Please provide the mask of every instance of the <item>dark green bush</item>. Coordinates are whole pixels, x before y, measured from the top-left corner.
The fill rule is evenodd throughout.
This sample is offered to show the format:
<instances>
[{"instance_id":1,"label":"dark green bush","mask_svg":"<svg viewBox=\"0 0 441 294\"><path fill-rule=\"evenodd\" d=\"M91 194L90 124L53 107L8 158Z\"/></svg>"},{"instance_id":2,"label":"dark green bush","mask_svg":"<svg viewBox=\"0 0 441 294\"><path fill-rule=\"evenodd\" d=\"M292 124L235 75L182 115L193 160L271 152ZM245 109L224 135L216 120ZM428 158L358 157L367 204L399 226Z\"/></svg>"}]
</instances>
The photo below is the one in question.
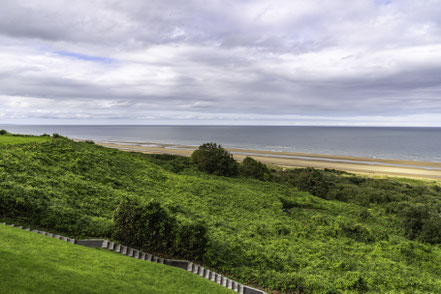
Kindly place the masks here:
<instances>
[{"instance_id":1,"label":"dark green bush","mask_svg":"<svg viewBox=\"0 0 441 294\"><path fill-rule=\"evenodd\" d=\"M192 153L191 158L191 163L197 167L201 171L220 176L237 176L239 171L237 162L236 162L231 154L219 145L215 143L205 143Z\"/></svg>"},{"instance_id":2,"label":"dark green bush","mask_svg":"<svg viewBox=\"0 0 441 294\"><path fill-rule=\"evenodd\" d=\"M157 164L158 165L167 170L171 171L175 173L178 173L187 169L190 167L190 160L188 157L176 155L166 154L145 154L145 156L151 159L153 163Z\"/></svg>"},{"instance_id":3,"label":"dark green bush","mask_svg":"<svg viewBox=\"0 0 441 294\"><path fill-rule=\"evenodd\" d=\"M5 135L9 133L5 130L3 129L1 130L0 131L0 135Z\"/></svg>"},{"instance_id":4,"label":"dark green bush","mask_svg":"<svg viewBox=\"0 0 441 294\"><path fill-rule=\"evenodd\" d=\"M15 187L10 191L4 190L0 186L0 216L5 217L21 219L35 224L39 224L43 218L49 204L46 196L40 191L36 189L26 189L22 187Z\"/></svg>"},{"instance_id":5,"label":"dark green bush","mask_svg":"<svg viewBox=\"0 0 441 294\"><path fill-rule=\"evenodd\" d=\"M180 225L179 230L176 235L175 252L179 255L187 258L194 259L202 260L206 251L208 239L207 238L207 228L204 224L200 223L189 223Z\"/></svg>"},{"instance_id":6,"label":"dark green bush","mask_svg":"<svg viewBox=\"0 0 441 294\"><path fill-rule=\"evenodd\" d=\"M359 242L371 242L375 241L375 238L368 228L367 229L364 225L360 224L342 223L344 224L340 224L340 227L346 236Z\"/></svg>"},{"instance_id":7,"label":"dark green bush","mask_svg":"<svg viewBox=\"0 0 441 294\"><path fill-rule=\"evenodd\" d=\"M403 218L403 225L405 232L406 237L410 239L417 239L422 232L425 221L429 214L429 210L427 206L423 204L418 203L416 204L407 206L402 212Z\"/></svg>"},{"instance_id":8,"label":"dark green bush","mask_svg":"<svg viewBox=\"0 0 441 294\"><path fill-rule=\"evenodd\" d=\"M57 133L53 133L52 137L55 138L62 138L66 139L67 138Z\"/></svg>"},{"instance_id":9,"label":"dark green bush","mask_svg":"<svg viewBox=\"0 0 441 294\"><path fill-rule=\"evenodd\" d=\"M433 244L437 243L441 243L441 216L438 210L434 207L432 207L427 204L416 203L409 205L402 211L403 219L403 227L405 231L405 236L412 240L417 240Z\"/></svg>"},{"instance_id":10,"label":"dark green bush","mask_svg":"<svg viewBox=\"0 0 441 294\"><path fill-rule=\"evenodd\" d=\"M261 180L269 180L271 176L270 171L266 165L261 162L254 159L248 156L241 162L240 167L240 173L242 176L249 177Z\"/></svg>"},{"instance_id":11,"label":"dark green bush","mask_svg":"<svg viewBox=\"0 0 441 294\"><path fill-rule=\"evenodd\" d=\"M115 233L115 238L125 244L141 248L170 253L170 249L173 247L174 239L174 234L177 224L175 219L169 215L167 211L156 202L152 202L142 205L133 200L124 200L117 208L114 215Z\"/></svg>"},{"instance_id":12,"label":"dark green bush","mask_svg":"<svg viewBox=\"0 0 441 294\"><path fill-rule=\"evenodd\" d=\"M325 200L329 190L329 184L325 180L321 172L313 168L307 168L302 170L294 181L296 185L300 190L309 192L313 195L318 197L325 198Z\"/></svg>"},{"instance_id":13,"label":"dark green bush","mask_svg":"<svg viewBox=\"0 0 441 294\"><path fill-rule=\"evenodd\" d=\"M150 251L180 256L192 259L202 259L206 249L207 243L207 231L205 225L198 223L188 223L182 224L163 207L158 202L152 201L146 204L142 204L132 199L125 199L117 208L114 215L115 238L125 244Z\"/></svg>"}]
</instances>

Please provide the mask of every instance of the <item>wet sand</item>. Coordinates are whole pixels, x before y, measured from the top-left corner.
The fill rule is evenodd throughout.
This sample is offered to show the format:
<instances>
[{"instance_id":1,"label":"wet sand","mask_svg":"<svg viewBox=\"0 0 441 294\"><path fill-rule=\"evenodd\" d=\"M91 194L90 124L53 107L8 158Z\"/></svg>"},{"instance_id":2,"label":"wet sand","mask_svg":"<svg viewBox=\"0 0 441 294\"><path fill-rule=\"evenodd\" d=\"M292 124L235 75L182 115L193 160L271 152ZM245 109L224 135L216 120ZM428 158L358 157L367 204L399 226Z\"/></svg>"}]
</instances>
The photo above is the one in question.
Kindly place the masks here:
<instances>
[{"instance_id":1,"label":"wet sand","mask_svg":"<svg viewBox=\"0 0 441 294\"><path fill-rule=\"evenodd\" d=\"M350 172L374 175L381 175L428 179L441 180L441 163L431 162L381 159L344 156L337 156L288 152L281 152L243 149L225 148L233 154L234 158L240 161L249 155L255 159L270 165L275 165L288 168L302 167L327 168L341 170ZM95 143L110 148L114 148L126 151L133 151L147 153L163 153L189 156L198 147L190 146L155 143L123 142L108 141L104 142L97 142Z\"/></svg>"}]
</instances>

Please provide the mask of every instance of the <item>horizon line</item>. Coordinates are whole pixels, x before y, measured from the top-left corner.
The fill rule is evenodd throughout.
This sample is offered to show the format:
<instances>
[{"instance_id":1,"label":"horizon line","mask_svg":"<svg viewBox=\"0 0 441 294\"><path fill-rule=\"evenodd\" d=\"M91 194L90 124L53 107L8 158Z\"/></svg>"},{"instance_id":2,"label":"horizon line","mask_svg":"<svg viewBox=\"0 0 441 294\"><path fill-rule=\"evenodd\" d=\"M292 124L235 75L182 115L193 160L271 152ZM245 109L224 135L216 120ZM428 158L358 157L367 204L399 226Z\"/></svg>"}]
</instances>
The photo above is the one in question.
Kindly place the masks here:
<instances>
[{"instance_id":1,"label":"horizon line","mask_svg":"<svg viewBox=\"0 0 441 294\"><path fill-rule=\"evenodd\" d=\"M393 125L261 125L231 124L232 125L226 124L36 124L6 123L4 124L0 123L0 126L147 126L151 127L158 126L156 127L165 126L175 126L173 127L181 126L185 127L186 126L216 127L335 127L358 128L441 128L441 126L415 126Z\"/></svg>"}]
</instances>

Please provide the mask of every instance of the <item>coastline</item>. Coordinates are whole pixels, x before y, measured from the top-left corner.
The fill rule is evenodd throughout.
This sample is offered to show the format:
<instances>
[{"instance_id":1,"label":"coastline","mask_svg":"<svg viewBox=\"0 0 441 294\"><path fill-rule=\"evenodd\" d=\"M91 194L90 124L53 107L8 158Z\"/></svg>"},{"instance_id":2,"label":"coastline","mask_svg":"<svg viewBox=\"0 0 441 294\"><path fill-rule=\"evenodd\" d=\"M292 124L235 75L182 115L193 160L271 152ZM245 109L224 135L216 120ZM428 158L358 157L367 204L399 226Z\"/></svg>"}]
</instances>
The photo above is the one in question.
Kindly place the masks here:
<instances>
[{"instance_id":1,"label":"coastline","mask_svg":"<svg viewBox=\"0 0 441 294\"><path fill-rule=\"evenodd\" d=\"M386 176L393 176L422 179L441 180L441 163L433 162L400 160L369 158L346 156L313 154L290 152L283 152L259 150L231 148L224 148L232 153L235 159L241 161L247 156L250 156L257 160L269 165L274 165L286 168L311 167L321 169L328 168L363 174ZM132 151L152 154L157 153L172 154L184 156L189 156L198 147L174 144L130 142L105 141L95 143L102 146L110 148L114 148L125 151Z\"/></svg>"}]
</instances>

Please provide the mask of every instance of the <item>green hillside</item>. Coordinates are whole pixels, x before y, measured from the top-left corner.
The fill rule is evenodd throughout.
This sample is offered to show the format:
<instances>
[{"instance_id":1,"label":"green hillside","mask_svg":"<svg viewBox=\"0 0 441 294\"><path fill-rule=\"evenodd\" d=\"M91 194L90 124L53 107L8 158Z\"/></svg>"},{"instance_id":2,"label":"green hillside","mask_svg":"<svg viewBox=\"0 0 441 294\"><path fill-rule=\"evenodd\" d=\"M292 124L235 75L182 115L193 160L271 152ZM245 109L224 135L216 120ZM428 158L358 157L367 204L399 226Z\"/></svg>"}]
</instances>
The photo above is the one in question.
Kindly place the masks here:
<instances>
[{"instance_id":1,"label":"green hillside","mask_svg":"<svg viewBox=\"0 0 441 294\"><path fill-rule=\"evenodd\" d=\"M186 293L235 293L230 290L185 271L171 267L130 258L104 250L99 250L75 245L41 235L6 226L0 224L0 293L140 293Z\"/></svg>"},{"instance_id":2,"label":"green hillside","mask_svg":"<svg viewBox=\"0 0 441 294\"><path fill-rule=\"evenodd\" d=\"M23 144L30 143L35 143L44 142L50 140L50 136L20 136L8 134L3 134L5 135L0 135L0 146L3 145Z\"/></svg>"},{"instance_id":3,"label":"green hillside","mask_svg":"<svg viewBox=\"0 0 441 294\"><path fill-rule=\"evenodd\" d=\"M408 196L399 199L383 189L368 187L356 190L364 184L356 178L348 177L354 183L337 185L331 199L324 199L299 190L289 183L266 182L243 178L228 178L209 175L188 168L177 174L163 169L149 156L109 149L89 143L79 143L59 138L44 143L0 147L0 216L13 222L30 224L75 237L98 237L115 238L114 211L124 199L132 199L139 203L159 203L171 218L180 224L200 225L206 229L206 241L202 255L192 255L179 247L167 247L167 252L158 252L193 259L240 282L289 293L307 292L314 293L365 292L376 293L390 291L408 293L441 292L441 246L413 240L406 233L397 203L408 202L415 191L425 191L419 182L414 185L385 182ZM433 203L439 203L441 196L430 189L429 197Z\"/></svg>"}]
</instances>

